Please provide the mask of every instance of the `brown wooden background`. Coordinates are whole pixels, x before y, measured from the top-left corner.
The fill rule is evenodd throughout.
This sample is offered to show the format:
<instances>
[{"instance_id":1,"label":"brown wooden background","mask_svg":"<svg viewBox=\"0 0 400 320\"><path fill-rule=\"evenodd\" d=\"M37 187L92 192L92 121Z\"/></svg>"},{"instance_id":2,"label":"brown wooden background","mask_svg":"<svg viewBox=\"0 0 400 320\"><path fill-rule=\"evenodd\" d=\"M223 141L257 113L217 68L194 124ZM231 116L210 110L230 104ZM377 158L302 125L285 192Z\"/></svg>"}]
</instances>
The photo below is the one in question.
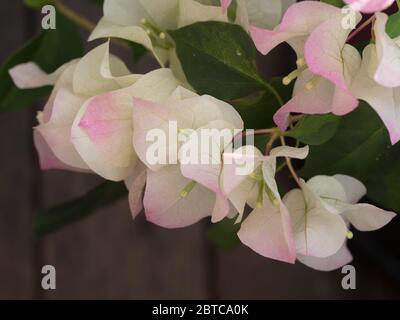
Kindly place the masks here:
<instances>
[{"instance_id":1,"label":"brown wooden background","mask_svg":"<svg viewBox=\"0 0 400 320\"><path fill-rule=\"evenodd\" d=\"M80 194L98 182L96 177L57 171L39 172L36 155L33 148L31 127L34 123L35 113L33 109L0 115L0 299L87 299L91 298L108 299L203 299L210 298L233 299L269 299L294 298L299 299L356 298L400 298L400 286L373 263L358 255L354 264L357 270L357 291L345 291L341 289L341 271L329 273L316 272L300 265L290 266L263 258L243 246L228 252L220 252L209 243L206 236L207 227L206 222L181 230L166 230L150 225L141 217L135 221L131 220L127 201L122 201L78 224L70 226L38 243L32 240L31 231L32 209L54 204ZM37 17L23 8L22 0L3 0L0 11L0 63L40 26ZM53 291L44 291L40 289L41 269L44 264L55 265L57 272L57 289ZM98 19L101 10L85 1L71 0L67 2L92 19Z\"/></svg>"}]
</instances>

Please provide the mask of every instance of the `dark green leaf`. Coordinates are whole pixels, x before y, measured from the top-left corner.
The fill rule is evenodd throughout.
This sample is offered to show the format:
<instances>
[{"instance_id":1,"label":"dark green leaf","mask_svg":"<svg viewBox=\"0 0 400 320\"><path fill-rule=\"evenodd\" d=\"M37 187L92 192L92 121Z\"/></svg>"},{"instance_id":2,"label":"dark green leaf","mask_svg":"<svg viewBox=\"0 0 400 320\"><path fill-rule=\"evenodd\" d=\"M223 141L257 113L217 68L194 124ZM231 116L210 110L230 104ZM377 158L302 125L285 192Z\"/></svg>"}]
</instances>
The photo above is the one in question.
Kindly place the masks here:
<instances>
[{"instance_id":1,"label":"dark green leaf","mask_svg":"<svg viewBox=\"0 0 400 320\"><path fill-rule=\"evenodd\" d=\"M35 215L34 224L34 233L37 238L41 238L47 234L55 231L70 223L78 221L94 213L99 209L112 203L127 195L127 190L123 182L118 183L107 181L98 186L83 196L60 205L46 209L39 210Z\"/></svg>"},{"instance_id":2,"label":"dark green leaf","mask_svg":"<svg viewBox=\"0 0 400 320\"><path fill-rule=\"evenodd\" d=\"M400 211L400 198L397 193L400 188L400 144L391 146L387 130L375 112L367 104L363 103L357 110L342 118L335 135L327 142L319 146L312 146L304 167L300 172L301 176L309 178L316 175L323 174L331 175L336 174L346 174L355 177L364 183L368 190L368 198L382 207L396 211Z\"/></svg>"},{"instance_id":3,"label":"dark green leaf","mask_svg":"<svg viewBox=\"0 0 400 320\"><path fill-rule=\"evenodd\" d=\"M25 5L32 8L40 8L44 6L49 4L53 4L54 2L54 0L24 0Z\"/></svg>"},{"instance_id":4,"label":"dark green leaf","mask_svg":"<svg viewBox=\"0 0 400 320\"><path fill-rule=\"evenodd\" d=\"M127 42L131 48L133 57L133 61L136 63L139 62L139 61L148 51L144 46L133 42Z\"/></svg>"},{"instance_id":5,"label":"dark green leaf","mask_svg":"<svg viewBox=\"0 0 400 320\"><path fill-rule=\"evenodd\" d=\"M344 4L343 0L321 0L321 2L322 2L333 5L334 6L339 7L341 8L345 6L345 2Z\"/></svg>"},{"instance_id":6,"label":"dark green leaf","mask_svg":"<svg viewBox=\"0 0 400 320\"><path fill-rule=\"evenodd\" d=\"M333 137L340 123L340 117L330 114L325 115L320 115L304 116L297 124L292 130L289 131L284 135L295 138L304 143L310 145L319 145L324 143Z\"/></svg>"},{"instance_id":7,"label":"dark green leaf","mask_svg":"<svg viewBox=\"0 0 400 320\"><path fill-rule=\"evenodd\" d=\"M269 128L275 126L272 117L279 107L275 101L273 97L269 92L266 92L251 99L247 99L233 102L231 103L238 112L244 121L245 129L256 129Z\"/></svg>"},{"instance_id":8,"label":"dark green leaf","mask_svg":"<svg viewBox=\"0 0 400 320\"><path fill-rule=\"evenodd\" d=\"M26 90L19 90L14 84L9 75L8 70L16 65L31 61L36 62L45 72L51 72L69 60L79 57L83 54L83 47L81 37L76 26L61 14L57 14L57 29L43 31L9 58L0 68L0 111L14 111L32 104L42 97L49 93L49 88L45 88ZM65 39L68 39L68 43L65 43Z\"/></svg>"},{"instance_id":9,"label":"dark green leaf","mask_svg":"<svg viewBox=\"0 0 400 320\"><path fill-rule=\"evenodd\" d=\"M92 0L90 1L94 2L99 5L103 5L104 1L105 0Z\"/></svg>"},{"instance_id":10,"label":"dark green leaf","mask_svg":"<svg viewBox=\"0 0 400 320\"><path fill-rule=\"evenodd\" d=\"M220 22L200 22L170 32L176 43L177 54L187 78L189 82L199 94L209 94L220 99L238 99L253 93L265 87L264 83L256 68L255 61L256 51L253 42L243 28L237 25Z\"/></svg>"},{"instance_id":11,"label":"dark green leaf","mask_svg":"<svg viewBox=\"0 0 400 320\"><path fill-rule=\"evenodd\" d=\"M227 13L229 21L234 22L236 21L237 13L237 8L238 6L236 1L233 1L229 7ZM220 5L217 3L213 5Z\"/></svg>"},{"instance_id":12,"label":"dark green leaf","mask_svg":"<svg viewBox=\"0 0 400 320\"><path fill-rule=\"evenodd\" d=\"M273 121L273 116L275 113L281 106L271 91L266 91L260 93L254 97L235 100L231 102L231 103L241 116L245 125L245 129L259 129L275 127L276 126ZM292 85L284 86L281 78L275 78L270 81L270 85L275 89L282 99L285 104L291 97L293 87Z\"/></svg>"},{"instance_id":13,"label":"dark green leaf","mask_svg":"<svg viewBox=\"0 0 400 320\"><path fill-rule=\"evenodd\" d=\"M237 235L240 228L240 224L234 224L235 219L228 219L226 218L220 222L212 225L208 232L208 238L214 243L221 249L226 250L231 249L241 243Z\"/></svg>"}]
</instances>

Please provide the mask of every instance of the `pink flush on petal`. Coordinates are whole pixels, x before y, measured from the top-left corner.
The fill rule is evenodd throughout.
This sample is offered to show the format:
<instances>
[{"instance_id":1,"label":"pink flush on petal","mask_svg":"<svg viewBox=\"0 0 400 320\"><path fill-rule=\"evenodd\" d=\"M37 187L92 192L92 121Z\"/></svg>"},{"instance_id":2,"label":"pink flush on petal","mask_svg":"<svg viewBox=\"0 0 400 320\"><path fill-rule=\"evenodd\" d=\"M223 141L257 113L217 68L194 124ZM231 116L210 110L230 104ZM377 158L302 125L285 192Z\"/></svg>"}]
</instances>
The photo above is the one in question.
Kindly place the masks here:
<instances>
[{"instance_id":1,"label":"pink flush on petal","mask_svg":"<svg viewBox=\"0 0 400 320\"><path fill-rule=\"evenodd\" d=\"M105 93L107 94L100 95L94 98L90 101L88 105L85 113L79 123L79 127L85 130L91 140L97 143L101 143L102 140L107 138L112 131L116 131L118 128L115 127L119 122L109 120L113 118L112 114L116 113L112 106L115 104L114 97L113 93Z\"/></svg>"},{"instance_id":2,"label":"pink flush on petal","mask_svg":"<svg viewBox=\"0 0 400 320\"><path fill-rule=\"evenodd\" d=\"M232 1L233 0L221 0L221 6L224 14L225 13L226 13L228 8L230 5Z\"/></svg>"},{"instance_id":3,"label":"pink flush on petal","mask_svg":"<svg viewBox=\"0 0 400 320\"><path fill-rule=\"evenodd\" d=\"M344 1L348 4L354 9L361 12L367 13L371 13L379 11L382 11L388 8L393 4L395 0L346 0Z\"/></svg>"},{"instance_id":4,"label":"pink flush on petal","mask_svg":"<svg viewBox=\"0 0 400 320\"><path fill-rule=\"evenodd\" d=\"M51 149L41 134L38 130L34 130L34 144L37 151L39 155L40 168L43 170L57 169L73 171L84 171L79 169L71 167L67 165L62 162L56 157Z\"/></svg>"}]
</instances>

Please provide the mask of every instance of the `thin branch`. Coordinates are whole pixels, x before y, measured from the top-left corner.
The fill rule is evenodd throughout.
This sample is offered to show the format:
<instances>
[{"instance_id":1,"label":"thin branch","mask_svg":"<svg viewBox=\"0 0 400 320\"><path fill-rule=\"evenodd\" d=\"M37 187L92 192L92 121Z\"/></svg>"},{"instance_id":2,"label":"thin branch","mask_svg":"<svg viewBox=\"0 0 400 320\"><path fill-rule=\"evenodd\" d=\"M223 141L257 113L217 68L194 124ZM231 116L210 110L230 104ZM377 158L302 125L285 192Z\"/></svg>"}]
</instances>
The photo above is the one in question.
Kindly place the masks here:
<instances>
[{"instance_id":1,"label":"thin branch","mask_svg":"<svg viewBox=\"0 0 400 320\"><path fill-rule=\"evenodd\" d=\"M301 185L299 177L298 177L296 172L293 166L290 158L286 157L285 158L286 162L289 170L292 176L298 185L301 187ZM282 146L286 146L285 138L282 135L280 138Z\"/></svg>"},{"instance_id":2,"label":"thin branch","mask_svg":"<svg viewBox=\"0 0 400 320\"><path fill-rule=\"evenodd\" d=\"M91 32L95 29L96 25L96 24L88 19L87 19L59 0L54 0L54 3L57 9L64 15L86 31ZM121 47L126 49L130 49L129 45L123 41L118 39L112 39L111 42Z\"/></svg>"},{"instance_id":3,"label":"thin branch","mask_svg":"<svg viewBox=\"0 0 400 320\"><path fill-rule=\"evenodd\" d=\"M271 150L272 150L274 143L280 136L280 133L276 132L272 134L270 139L266 146L265 153L267 155L269 155Z\"/></svg>"},{"instance_id":4,"label":"thin branch","mask_svg":"<svg viewBox=\"0 0 400 320\"><path fill-rule=\"evenodd\" d=\"M270 91L273 94L277 100L280 106L283 106L284 104L283 100L277 90L271 85L267 82L263 82L264 87Z\"/></svg>"},{"instance_id":5,"label":"thin branch","mask_svg":"<svg viewBox=\"0 0 400 320\"><path fill-rule=\"evenodd\" d=\"M375 19L375 15L373 15L356 29L355 31L350 34L347 40L348 41L349 41L353 38L359 33L371 24Z\"/></svg>"},{"instance_id":6,"label":"thin branch","mask_svg":"<svg viewBox=\"0 0 400 320\"><path fill-rule=\"evenodd\" d=\"M63 3L59 0L55 0L54 3L56 7L61 13L81 27L86 30L90 32L93 31L96 26L97 25L93 22L84 17Z\"/></svg>"}]
</instances>

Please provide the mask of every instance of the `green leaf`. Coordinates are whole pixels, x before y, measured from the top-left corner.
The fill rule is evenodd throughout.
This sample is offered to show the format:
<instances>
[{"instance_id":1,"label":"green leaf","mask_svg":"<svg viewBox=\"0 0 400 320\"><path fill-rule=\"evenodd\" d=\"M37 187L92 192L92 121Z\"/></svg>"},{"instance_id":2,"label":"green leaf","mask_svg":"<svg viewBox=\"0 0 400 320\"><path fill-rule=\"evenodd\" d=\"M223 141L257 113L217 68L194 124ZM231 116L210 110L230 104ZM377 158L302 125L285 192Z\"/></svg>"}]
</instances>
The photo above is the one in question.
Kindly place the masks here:
<instances>
[{"instance_id":1,"label":"green leaf","mask_svg":"<svg viewBox=\"0 0 400 320\"><path fill-rule=\"evenodd\" d=\"M275 101L273 96L269 92L265 92L258 95L250 99L245 99L232 102L232 104L238 112L243 120L245 129L258 129L274 127L275 125L272 118L274 114L277 110L279 106Z\"/></svg>"},{"instance_id":2,"label":"green leaf","mask_svg":"<svg viewBox=\"0 0 400 320\"><path fill-rule=\"evenodd\" d=\"M281 106L274 94L270 91L267 91L260 93L254 97L230 101L234 108L238 111L244 122L244 128L258 130L256 129L272 128L277 126L273 121L273 116L275 113ZM273 78L269 83L274 89L280 97L284 103L290 100L292 96L293 85L286 86L282 84L282 78ZM259 150L264 150L269 140L270 136L268 135L256 135L254 138L254 144Z\"/></svg>"},{"instance_id":3,"label":"green leaf","mask_svg":"<svg viewBox=\"0 0 400 320\"><path fill-rule=\"evenodd\" d=\"M104 0L91 0L91 1L96 3L97 4L102 6L104 2Z\"/></svg>"},{"instance_id":4,"label":"green leaf","mask_svg":"<svg viewBox=\"0 0 400 320\"><path fill-rule=\"evenodd\" d=\"M31 40L22 48L10 57L0 68L0 112L13 111L31 105L36 102L42 97L50 93L50 87L37 89L21 90L16 87L8 73L9 69L19 64L31 61L36 62L45 72L51 72L69 60L82 56L83 52L83 45L79 31L73 23L62 15L58 13L57 18L57 29L43 31ZM68 44L65 43L65 39L68 39Z\"/></svg>"},{"instance_id":5,"label":"green leaf","mask_svg":"<svg viewBox=\"0 0 400 320\"><path fill-rule=\"evenodd\" d=\"M345 2L344 4L343 0L321 0L321 2L322 2L333 5L334 6L339 7L341 8L345 6Z\"/></svg>"},{"instance_id":6,"label":"green leaf","mask_svg":"<svg viewBox=\"0 0 400 320\"><path fill-rule=\"evenodd\" d=\"M400 198L397 193L400 188L400 144L391 146L387 130L378 116L366 103L362 103L357 110L342 118L335 135L324 144L317 146L311 146L309 156L306 160L304 168L298 173L303 177L310 178L316 175L324 174L328 175L345 174L355 177L366 185L368 192L368 198L373 202L387 209L400 212Z\"/></svg>"},{"instance_id":7,"label":"green leaf","mask_svg":"<svg viewBox=\"0 0 400 320\"><path fill-rule=\"evenodd\" d=\"M131 48L133 57L133 61L136 63L139 62L139 61L148 51L144 46L133 42L126 42Z\"/></svg>"},{"instance_id":8,"label":"green leaf","mask_svg":"<svg viewBox=\"0 0 400 320\"><path fill-rule=\"evenodd\" d=\"M54 2L54 0L24 0L25 5L29 7L37 9L37 8L41 8L46 5L55 3Z\"/></svg>"},{"instance_id":9,"label":"green leaf","mask_svg":"<svg viewBox=\"0 0 400 320\"><path fill-rule=\"evenodd\" d=\"M319 145L324 143L333 137L340 123L340 117L330 114L325 115L312 115L304 116L291 131L286 132L285 136L291 137L295 138L304 143L310 145Z\"/></svg>"},{"instance_id":10,"label":"green leaf","mask_svg":"<svg viewBox=\"0 0 400 320\"><path fill-rule=\"evenodd\" d=\"M182 65L185 74L189 82L199 94L209 94L217 98L225 100L236 99L246 96L258 90L265 88L265 84L257 70L255 62L256 51L253 42L243 28L237 25L220 22L200 22L170 32L176 43L177 55Z\"/></svg>"},{"instance_id":11,"label":"green leaf","mask_svg":"<svg viewBox=\"0 0 400 320\"><path fill-rule=\"evenodd\" d=\"M241 116L245 125L245 129L258 129L275 127L276 126L273 121L273 116L275 113L281 106L271 91L267 91L260 93L254 97L231 101L231 103ZM286 86L282 84L282 78L273 78L269 83L279 95L284 102L286 102L291 98L293 87L293 85Z\"/></svg>"},{"instance_id":12,"label":"green leaf","mask_svg":"<svg viewBox=\"0 0 400 320\"><path fill-rule=\"evenodd\" d=\"M213 225L209 229L208 234L208 238L221 249L226 250L231 249L241 243L237 235L240 228L240 223L234 225L235 219L227 219L227 218Z\"/></svg>"},{"instance_id":13,"label":"green leaf","mask_svg":"<svg viewBox=\"0 0 400 320\"><path fill-rule=\"evenodd\" d=\"M386 27L386 31L388 35L392 38L398 38L396 37L400 36L400 11L398 11L398 12L390 16L387 23Z\"/></svg>"},{"instance_id":14,"label":"green leaf","mask_svg":"<svg viewBox=\"0 0 400 320\"><path fill-rule=\"evenodd\" d=\"M47 234L55 231L70 223L78 221L89 216L94 213L99 209L112 203L127 195L127 190L123 182L118 183L106 181L84 195L83 196L62 204L46 209L39 210L36 214L34 220L34 233L37 238L41 238Z\"/></svg>"}]
</instances>

